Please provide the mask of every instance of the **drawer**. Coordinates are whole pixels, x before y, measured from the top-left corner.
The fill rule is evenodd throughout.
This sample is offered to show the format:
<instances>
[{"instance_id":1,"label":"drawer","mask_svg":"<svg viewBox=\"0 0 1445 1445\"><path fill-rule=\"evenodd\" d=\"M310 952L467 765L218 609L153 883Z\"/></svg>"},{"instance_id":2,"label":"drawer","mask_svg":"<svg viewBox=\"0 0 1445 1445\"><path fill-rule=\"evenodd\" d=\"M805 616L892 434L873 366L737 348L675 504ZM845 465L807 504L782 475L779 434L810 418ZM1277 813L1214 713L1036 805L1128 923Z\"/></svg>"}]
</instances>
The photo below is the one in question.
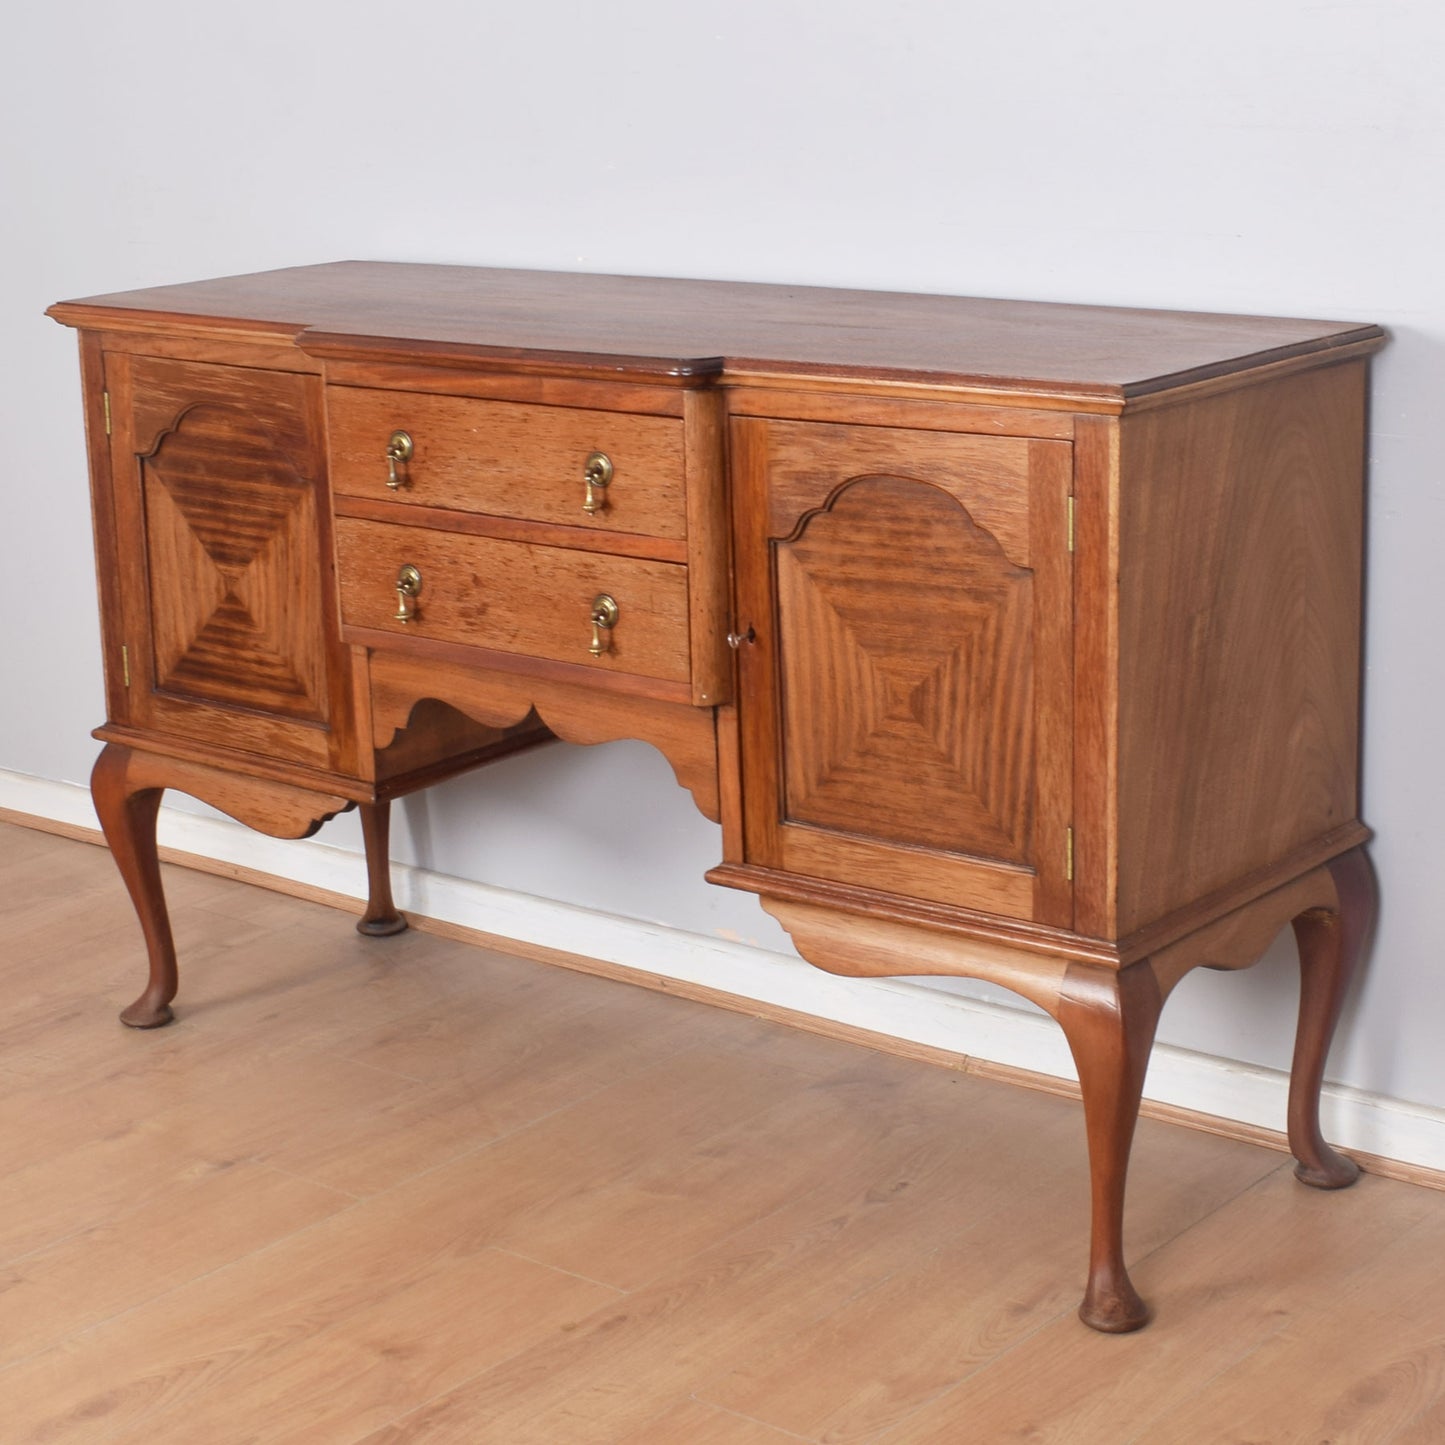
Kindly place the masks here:
<instances>
[{"instance_id":1,"label":"drawer","mask_svg":"<svg viewBox=\"0 0 1445 1445\"><path fill-rule=\"evenodd\" d=\"M686 534L682 419L411 392L331 386L327 388L332 487L336 495L395 501L612 532L680 539ZM587 463L598 452L610 463L610 481L593 490L588 512ZM398 431L410 438L411 456L393 465L398 487L390 487L389 441Z\"/></svg>"},{"instance_id":2,"label":"drawer","mask_svg":"<svg viewBox=\"0 0 1445 1445\"><path fill-rule=\"evenodd\" d=\"M687 569L680 565L340 516L335 524L343 631L365 629L370 635L360 639L377 646L375 633L391 633L398 644L418 638L675 682L689 679ZM617 624L600 632L607 649L598 656L591 653L593 603L602 593L616 600ZM421 574L414 621L398 622L398 575L409 565Z\"/></svg>"}]
</instances>

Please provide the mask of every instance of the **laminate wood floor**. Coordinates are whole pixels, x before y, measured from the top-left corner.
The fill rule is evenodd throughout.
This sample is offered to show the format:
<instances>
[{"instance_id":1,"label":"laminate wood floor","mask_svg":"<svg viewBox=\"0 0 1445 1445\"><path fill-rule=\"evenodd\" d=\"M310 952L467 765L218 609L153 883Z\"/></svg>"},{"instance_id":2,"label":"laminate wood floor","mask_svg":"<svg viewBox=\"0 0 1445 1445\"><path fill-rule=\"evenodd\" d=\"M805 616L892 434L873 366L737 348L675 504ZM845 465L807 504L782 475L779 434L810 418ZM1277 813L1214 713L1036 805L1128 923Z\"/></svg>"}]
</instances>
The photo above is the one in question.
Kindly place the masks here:
<instances>
[{"instance_id":1,"label":"laminate wood floor","mask_svg":"<svg viewBox=\"0 0 1445 1445\"><path fill-rule=\"evenodd\" d=\"M151 1035L125 1031L114 1018L143 975L140 936L107 853L90 845L0 824L0 887L7 902L0 1039L0 1445L788 1445L995 1445L1445 1441L1445 1194L1373 1177L1336 1196L1299 1187L1281 1154L1160 1123L1141 1123L1130 1197L1129 1258L1158 1318L1142 1335L1104 1338L1076 1322L1087 1227L1084 1132L1077 1102L889 1056L706 1006L417 933L363 940L338 911L181 869L166 870L184 973L179 1021Z\"/></svg>"}]
</instances>

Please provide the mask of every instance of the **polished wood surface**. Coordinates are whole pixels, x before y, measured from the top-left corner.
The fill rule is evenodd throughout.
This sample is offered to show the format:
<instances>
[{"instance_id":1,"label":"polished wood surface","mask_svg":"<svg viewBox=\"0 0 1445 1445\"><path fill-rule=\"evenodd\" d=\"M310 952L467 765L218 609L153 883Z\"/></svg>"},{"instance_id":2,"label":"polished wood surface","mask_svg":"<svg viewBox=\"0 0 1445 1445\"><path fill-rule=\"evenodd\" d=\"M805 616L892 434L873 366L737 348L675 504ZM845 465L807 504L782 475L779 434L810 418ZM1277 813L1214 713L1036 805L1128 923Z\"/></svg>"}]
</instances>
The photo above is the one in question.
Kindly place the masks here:
<instances>
[{"instance_id":1,"label":"polished wood surface","mask_svg":"<svg viewBox=\"0 0 1445 1445\"><path fill-rule=\"evenodd\" d=\"M601 546L610 531L678 538L685 536L682 425L669 418L412 393L330 386L326 390L333 488L338 494L564 524L595 532ZM590 454L601 451L615 468L594 513L585 512L584 466ZM415 446L411 459L397 464L399 487L388 487L387 441L395 430L405 430Z\"/></svg>"},{"instance_id":2,"label":"polished wood surface","mask_svg":"<svg viewBox=\"0 0 1445 1445\"><path fill-rule=\"evenodd\" d=\"M966 901L1013 917L1069 925L1073 911L1066 873L1071 762L1068 717L1072 689L1071 570L1066 531L1071 472L1067 448L1055 443L745 420L733 423L734 511L739 628L755 635L739 652L743 694L742 767L748 806L747 860L766 867L945 902Z\"/></svg>"},{"instance_id":3,"label":"polished wood surface","mask_svg":"<svg viewBox=\"0 0 1445 1445\"><path fill-rule=\"evenodd\" d=\"M384 859L390 798L538 742L642 738L661 749L705 813L723 822L724 863L709 878L758 892L813 962L840 973L980 976L1016 989L1060 1021L1079 1067L1091 1161L1094 1222L1084 1320L1103 1332L1135 1329L1148 1315L1126 1269L1122 1197L1149 1049L1162 1001L1191 967L1247 968L1291 921L1300 942L1303 999L1288 1129L1306 1183L1339 1188L1355 1175L1318 1132L1323 1063L1374 909L1356 797L1366 358L1384 338L1371 326L702 283L344 263L58 305L52 314L87 330L83 346L102 596L120 609L105 627L109 712L96 792L151 948L151 980L127 1021L164 1023L177 980L153 842L160 791L179 787L271 832L298 834L350 803L362 806L371 890L363 930L399 929ZM613 480L589 493L584 468L593 449L609 453Z\"/></svg>"},{"instance_id":4,"label":"polished wood surface","mask_svg":"<svg viewBox=\"0 0 1445 1445\"><path fill-rule=\"evenodd\" d=\"M477 721L496 728L524 730L537 724L568 742L587 746L631 737L651 744L667 759L681 785L688 788L698 809L713 822L721 820L713 712L691 706L686 701L666 702L597 691L594 686L571 679L555 679L532 674L483 671L467 666L383 651L374 655L370 671L373 742L383 750L403 743L430 698L437 698Z\"/></svg>"},{"instance_id":5,"label":"polished wood surface","mask_svg":"<svg viewBox=\"0 0 1445 1445\"><path fill-rule=\"evenodd\" d=\"M685 567L573 549L506 541L445 531L340 517L336 529L343 637L356 628L385 633L404 647L414 638L550 660L583 670L629 673L681 683L689 682L687 576ZM413 621L399 622L396 582L402 567L414 564L423 578ZM602 651L593 655L590 613L598 594L613 596L621 613L616 626L602 633Z\"/></svg>"},{"instance_id":6,"label":"polished wood surface","mask_svg":"<svg viewBox=\"0 0 1445 1445\"><path fill-rule=\"evenodd\" d=\"M246 1438L311 1445L390 1441L594 1445L953 1445L962 1440L1118 1445L1120 1441L1353 1440L1378 1445L1434 1445L1445 1405L1436 1358L1445 1275L1445 1194L1373 1177L1338 1199L1297 1186L1281 1153L1145 1120L1134 1143L1130 1263L1161 1309L1157 1328L1122 1342L1081 1330L1074 1318L1077 1235L1088 1227L1079 1103L920 1063L416 932L385 942L356 937L334 911L187 870L166 868L178 939L196 956L186 1020L143 1039L116 1027L95 998L125 1000L142 951L104 849L0 826L0 885L13 901L0 968L8 1000L0 1104L0 1246L8 1306L0 1315L0 1397L9 1438L63 1445L181 1445Z\"/></svg>"},{"instance_id":7,"label":"polished wood surface","mask_svg":"<svg viewBox=\"0 0 1445 1445\"><path fill-rule=\"evenodd\" d=\"M1314 908L1294 916L1293 925L1298 944L1302 979L1298 1029L1291 1076L1288 1116L1290 1147L1297 1160L1296 1177L1317 1189L1347 1188L1359 1178L1358 1164L1332 1148L1324 1139L1319 1118L1319 1097L1329 1048L1345 999L1376 917L1378 903L1374 875L1366 854L1360 849L1332 861L1329 868L1337 899L1336 905Z\"/></svg>"},{"instance_id":8,"label":"polished wood surface","mask_svg":"<svg viewBox=\"0 0 1445 1445\"><path fill-rule=\"evenodd\" d=\"M1126 934L1356 817L1364 490L1361 475L1366 394L1357 365L1341 365L1182 406L1152 410L1120 422L1118 930Z\"/></svg>"},{"instance_id":9,"label":"polished wood surface","mask_svg":"<svg viewBox=\"0 0 1445 1445\"><path fill-rule=\"evenodd\" d=\"M172 330L182 323L292 335L310 329L304 348L320 354L414 353L471 353L522 369L557 362L659 374L822 373L967 384L1112 402L1289 357L1379 341L1381 330L1369 325L753 284L351 261L92 297L51 308L67 324L123 324L132 317Z\"/></svg>"},{"instance_id":10,"label":"polished wood surface","mask_svg":"<svg viewBox=\"0 0 1445 1445\"><path fill-rule=\"evenodd\" d=\"M328 570L319 565L325 543L325 457L318 382L293 373L121 355L108 357L104 368L112 421L110 468L116 532L134 543L116 550L129 687L122 678L122 719L140 727L206 739L220 733L256 752L323 767L338 765L349 745L345 711L332 712L345 673L336 640Z\"/></svg>"}]
</instances>

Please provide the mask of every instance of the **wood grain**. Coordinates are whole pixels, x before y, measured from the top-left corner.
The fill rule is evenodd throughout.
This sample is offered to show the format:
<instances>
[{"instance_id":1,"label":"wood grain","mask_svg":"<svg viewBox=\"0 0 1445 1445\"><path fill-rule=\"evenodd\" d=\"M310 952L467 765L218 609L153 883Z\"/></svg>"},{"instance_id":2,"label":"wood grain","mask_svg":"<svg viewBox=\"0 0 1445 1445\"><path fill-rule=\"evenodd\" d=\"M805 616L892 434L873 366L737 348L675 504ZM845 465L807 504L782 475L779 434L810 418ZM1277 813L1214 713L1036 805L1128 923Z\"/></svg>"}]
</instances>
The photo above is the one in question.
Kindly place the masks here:
<instances>
[{"instance_id":1,"label":"wood grain","mask_svg":"<svg viewBox=\"0 0 1445 1445\"><path fill-rule=\"evenodd\" d=\"M493 949L561 968L695 1001L916 1062L961 1071L1027 1089L1076 1098L1078 1086L1056 1076L1007 1065L767 1003L712 987L669 978L652 972L508 938L492 932L414 913L413 926L437 937ZM162 862L348 913L360 913L364 905L352 896L237 864L163 846L159 851ZM1146 1099L1141 1103L1141 1117L1288 1154L1286 1132ZM1350 1154L1364 1172L1421 1188L1445 1191L1445 1172L1353 1148ZM91 844L103 844L99 830L0 807L0 822L64 839Z\"/></svg>"},{"instance_id":2,"label":"wood grain","mask_svg":"<svg viewBox=\"0 0 1445 1445\"><path fill-rule=\"evenodd\" d=\"M1094 1244L1084 1319L1105 1331L1143 1322L1122 1242L1123 1179L1155 1015L1170 982L1217 947L1234 967L1323 865L1334 897L1295 916L1305 980L1289 1129L1307 1183L1335 1189L1356 1172L1318 1134L1320 1070L1370 912L1356 800L1364 359L1384 341L1377 327L700 283L347 263L62 304L53 315L97 330L82 354L91 429L119 417L110 446L91 448L102 579L120 618L106 623L110 716L96 794L152 945L151 987L123 1017L144 1027L164 1020L175 979L152 833L161 786L202 784L237 815L284 834L351 800L366 807L374 926L394 926L383 876L386 798L552 735L586 743L636 735L658 744L710 817L725 809L727 864L709 876L758 890L844 971L985 971L1057 1010L1079 1065L1093 1168ZM464 1438L479 1400L497 1405L518 1439L576 1424L572 1402L516 1409L509 1383L422 1411L403 1428ZM584 451L605 445L621 463L606 511L578 522L564 493ZM383 495L385 436L404 423L419 444ZM395 576L406 562L424 573L414 616L396 616ZM622 606L617 628L593 633L592 599L605 591ZM635 1430L646 1418L601 1410L607 1429Z\"/></svg>"},{"instance_id":3,"label":"wood grain","mask_svg":"<svg viewBox=\"0 0 1445 1445\"><path fill-rule=\"evenodd\" d=\"M979 978L1010 989L1055 1016L1059 1011L1060 990L1068 967L1067 959L1039 960L1004 946L973 940L963 941L938 931L874 918L845 918L824 907L764 896L762 905L779 920L804 958L827 971L857 977L918 976L939 975Z\"/></svg>"},{"instance_id":4,"label":"wood grain","mask_svg":"<svg viewBox=\"0 0 1445 1445\"><path fill-rule=\"evenodd\" d=\"M95 297L51 307L51 315L70 324L145 322L311 334L302 347L318 354L385 355L401 341L413 351L491 360L520 370L547 364L663 376L825 371L834 375L988 385L999 390L1050 391L1108 403L1290 356L1383 340L1378 326L1253 318L801 287L367 262L341 262Z\"/></svg>"},{"instance_id":5,"label":"wood grain","mask_svg":"<svg viewBox=\"0 0 1445 1445\"><path fill-rule=\"evenodd\" d=\"M1118 427L1111 419L1080 417L1074 445L1074 603L1073 806L1075 833L1074 925L1081 933L1097 937L1118 938L1119 756L1120 659L1119 652L1120 481Z\"/></svg>"},{"instance_id":6,"label":"wood grain","mask_svg":"<svg viewBox=\"0 0 1445 1445\"><path fill-rule=\"evenodd\" d=\"M1359 696L1364 392L1359 365L1342 365L1178 408L1155 409L1121 424L1119 650L1119 929L1127 933L1245 873L1268 864L1356 817Z\"/></svg>"},{"instance_id":7,"label":"wood grain","mask_svg":"<svg viewBox=\"0 0 1445 1445\"><path fill-rule=\"evenodd\" d=\"M690 560L686 541L617 532L603 533L596 529L526 520L419 505L398 506L395 502L338 496L333 505L334 514L382 523L419 527L518 542L539 544L685 565Z\"/></svg>"},{"instance_id":8,"label":"wood grain","mask_svg":"<svg viewBox=\"0 0 1445 1445\"><path fill-rule=\"evenodd\" d=\"M386 633L404 648L413 637L561 662L592 671L630 673L684 684L690 678L687 569L668 564L342 517L337 522L337 551L343 627ZM616 598L621 615L600 656L591 654L592 629L589 618L595 596L604 593ZM423 577L415 621L397 622L396 578L404 565L416 565Z\"/></svg>"},{"instance_id":9,"label":"wood grain","mask_svg":"<svg viewBox=\"0 0 1445 1445\"><path fill-rule=\"evenodd\" d=\"M654 746L668 759L680 783L688 788L701 811L715 822L719 816L718 774L713 713L682 703L666 703L601 693L576 683L441 663L397 653L377 652L371 657L370 672L375 746L389 747L400 731L410 726L419 703L431 698L445 703L488 726L503 728L525 727L533 716L560 738L584 745L635 737Z\"/></svg>"},{"instance_id":10,"label":"wood grain","mask_svg":"<svg viewBox=\"0 0 1445 1445\"><path fill-rule=\"evenodd\" d=\"M698 706L717 706L731 701L734 690L734 659L727 639L733 631L726 456L726 396L718 390L688 391L685 414L689 631L693 700Z\"/></svg>"},{"instance_id":11,"label":"wood grain","mask_svg":"<svg viewBox=\"0 0 1445 1445\"><path fill-rule=\"evenodd\" d=\"M312 377L231 366L121 356L108 358L105 376L112 398L111 474L114 479L117 535L135 541L106 562L117 570L131 680L125 714L135 725L325 767L339 762L347 746L344 709L333 728L333 701L344 692L345 660L336 642L323 525L325 461L317 408L320 388Z\"/></svg>"},{"instance_id":12,"label":"wood grain","mask_svg":"<svg viewBox=\"0 0 1445 1445\"><path fill-rule=\"evenodd\" d=\"M598 531L681 538L686 534L682 429L675 419L333 385L326 392L333 486L337 494L557 523ZM615 468L601 511L584 513L583 468L590 453L605 452ZM397 464L403 486L388 488L387 440L396 429L407 431L415 445L411 460Z\"/></svg>"},{"instance_id":13,"label":"wood grain","mask_svg":"<svg viewBox=\"0 0 1445 1445\"><path fill-rule=\"evenodd\" d=\"M96 1019L92 998L132 972L138 951L104 850L22 829L0 828L0 886L24 903L6 921L26 943L0 956L7 998L34 1000L22 1033L5 1033L0 1098L0 1258L16 1308L0 1320L6 1431L53 1445L259 1437L307 1445L490 1440L642 1445L931 1445L971 1438L1061 1445L1338 1438L1425 1445L1445 1409L1438 1301L1445 1277L1445 1195L1373 1178L1342 1197L1299 1188L1276 1152L1145 1121L1132 1198L1132 1272L1162 1308L1156 1329L1125 1342L1078 1329L1070 1264L1086 1216L1077 1104L414 933L385 946L337 930L331 911L190 872L171 870L178 936L194 942L228 918L236 931L196 975L208 1023L137 1037ZM50 903L66 907L69 931L55 929Z\"/></svg>"},{"instance_id":14,"label":"wood grain","mask_svg":"<svg viewBox=\"0 0 1445 1445\"><path fill-rule=\"evenodd\" d=\"M131 791L155 788L178 790L205 802L257 831L284 838L310 837L324 820L350 807L351 799L242 774L230 770L148 752L127 750L126 783Z\"/></svg>"},{"instance_id":15,"label":"wood grain","mask_svg":"<svg viewBox=\"0 0 1445 1445\"><path fill-rule=\"evenodd\" d=\"M1033 858L1033 600L1031 575L1005 558L994 540L947 493L903 480L869 478L851 485L776 553L778 627L783 637L781 703L785 819L793 822L1021 864ZM898 587L900 558L908 559L906 588Z\"/></svg>"},{"instance_id":16,"label":"wood grain","mask_svg":"<svg viewBox=\"0 0 1445 1445\"><path fill-rule=\"evenodd\" d=\"M768 425L768 539L796 539L808 515L835 506L839 490L856 479L904 477L941 490L965 509L972 525L990 537L1016 567L1030 567L1028 472L1029 446L1023 439L937 432L912 432L888 428L779 422Z\"/></svg>"},{"instance_id":17,"label":"wood grain","mask_svg":"<svg viewBox=\"0 0 1445 1445\"><path fill-rule=\"evenodd\" d=\"M391 362L334 358L323 365L327 381L338 386L382 389L453 397L474 396L483 400L681 418L687 389L673 379L663 379L655 384L619 380L603 375L564 377L541 375L527 371L506 372L433 364L418 358ZM309 365L319 368L322 364L291 347Z\"/></svg>"},{"instance_id":18,"label":"wood grain","mask_svg":"<svg viewBox=\"0 0 1445 1445\"><path fill-rule=\"evenodd\" d=\"M741 648L744 794L749 798L746 857L767 867L1023 918L1071 923L1065 835L1070 808L1071 576L1066 535L1070 450L1061 443L742 419L733 423L738 615L754 627L757 639Z\"/></svg>"},{"instance_id":19,"label":"wood grain","mask_svg":"<svg viewBox=\"0 0 1445 1445\"><path fill-rule=\"evenodd\" d=\"M727 388L730 415L854 425L873 425L942 432L1051 438L1069 441L1074 437L1075 419L1069 412L1054 410L1031 411L1025 406L977 406L965 402L910 399L891 393L869 394L860 390L845 392L818 390L789 392L775 387L757 388L744 383Z\"/></svg>"}]
</instances>

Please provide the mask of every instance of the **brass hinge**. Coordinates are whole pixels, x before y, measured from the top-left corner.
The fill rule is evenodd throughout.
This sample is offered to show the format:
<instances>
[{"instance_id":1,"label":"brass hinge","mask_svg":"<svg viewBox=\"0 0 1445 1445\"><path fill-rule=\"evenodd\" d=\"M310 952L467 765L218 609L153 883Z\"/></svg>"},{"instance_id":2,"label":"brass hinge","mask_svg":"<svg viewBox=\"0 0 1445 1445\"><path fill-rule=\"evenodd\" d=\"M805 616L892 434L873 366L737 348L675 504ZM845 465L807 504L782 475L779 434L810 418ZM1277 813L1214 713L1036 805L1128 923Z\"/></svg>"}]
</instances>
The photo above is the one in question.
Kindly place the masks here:
<instances>
[{"instance_id":1,"label":"brass hinge","mask_svg":"<svg viewBox=\"0 0 1445 1445\"><path fill-rule=\"evenodd\" d=\"M103 392L103 406L105 434L110 437L112 431L111 399L108 390Z\"/></svg>"},{"instance_id":2,"label":"brass hinge","mask_svg":"<svg viewBox=\"0 0 1445 1445\"><path fill-rule=\"evenodd\" d=\"M128 647L124 645L121 648L121 655L124 687L129 689L131 685L131 677L128 653Z\"/></svg>"},{"instance_id":3,"label":"brass hinge","mask_svg":"<svg viewBox=\"0 0 1445 1445\"><path fill-rule=\"evenodd\" d=\"M1075 550L1075 497L1071 494L1067 500L1067 550L1072 554Z\"/></svg>"},{"instance_id":4,"label":"brass hinge","mask_svg":"<svg viewBox=\"0 0 1445 1445\"><path fill-rule=\"evenodd\" d=\"M1070 825L1066 830L1066 848L1065 871L1066 881L1072 883L1074 879L1074 830Z\"/></svg>"}]
</instances>

